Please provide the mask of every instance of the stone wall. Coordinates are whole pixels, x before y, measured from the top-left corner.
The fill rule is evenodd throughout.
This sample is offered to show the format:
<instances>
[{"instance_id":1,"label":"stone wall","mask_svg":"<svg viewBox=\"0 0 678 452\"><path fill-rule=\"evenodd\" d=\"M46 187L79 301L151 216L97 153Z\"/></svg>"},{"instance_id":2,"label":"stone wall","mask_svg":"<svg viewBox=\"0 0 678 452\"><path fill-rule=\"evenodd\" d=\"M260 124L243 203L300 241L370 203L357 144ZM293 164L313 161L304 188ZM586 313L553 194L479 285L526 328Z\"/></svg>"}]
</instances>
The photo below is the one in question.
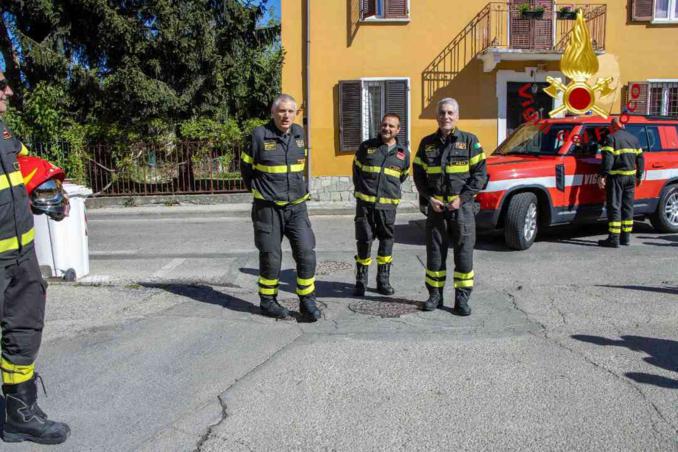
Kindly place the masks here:
<instances>
[{"instance_id":1,"label":"stone wall","mask_svg":"<svg viewBox=\"0 0 678 452\"><path fill-rule=\"evenodd\" d=\"M351 176L324 176L322 177L312 177L310 192L311 190L312 199L318 201L354 201L353 193L354 189ZM417 201L417 192L410 176L403 184L402 189L403 201Z\"/></svg>"}]
</instances>

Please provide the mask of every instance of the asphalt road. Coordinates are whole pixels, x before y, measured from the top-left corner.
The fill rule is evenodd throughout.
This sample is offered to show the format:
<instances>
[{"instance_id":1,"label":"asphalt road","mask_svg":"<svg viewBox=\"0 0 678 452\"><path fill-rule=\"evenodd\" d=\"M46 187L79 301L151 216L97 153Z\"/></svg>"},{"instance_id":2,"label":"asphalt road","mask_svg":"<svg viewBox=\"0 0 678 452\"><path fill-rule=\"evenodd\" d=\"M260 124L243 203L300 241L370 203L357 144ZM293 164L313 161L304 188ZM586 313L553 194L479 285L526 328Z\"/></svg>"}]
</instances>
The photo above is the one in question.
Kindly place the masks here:
<instances>
[{"instance_id":1,"label":"asphalt road","mask_svg":"<svg viewBox=\"0 0 678 452\"><path fill-rule=\"evenodd\" d=\"M256 291L257 263L250 219L168 208L169 214L142 215L145 210L89 211L91 275L78 284L52 283L48 292L47 322L38 368L46 381L48 396L41 396L41 406L53 418L69 422L73 432L67 444L49 449L73 451L308 450L678 450L678 235L657 235L647 224L637 223L633 246L616 250L598 248L594 242L605 235L605 225L547 231L527 252L506 250L500 236L482 237L476 248L476 282L470 318L455 317L446 309L424 314L416 305L426 297L423 281L425 254L420 214L399 215L392 281L397 293L391 301L371 291L364 300L352 298L353 218L349 215L311 217L318 243L318 290L325 318L316 324L272 320L259 315ZM280 298L295 310L293 264L286 244ZM42 446L0 444L2 451L42 450Z\"/></svg>"}]
</instances>

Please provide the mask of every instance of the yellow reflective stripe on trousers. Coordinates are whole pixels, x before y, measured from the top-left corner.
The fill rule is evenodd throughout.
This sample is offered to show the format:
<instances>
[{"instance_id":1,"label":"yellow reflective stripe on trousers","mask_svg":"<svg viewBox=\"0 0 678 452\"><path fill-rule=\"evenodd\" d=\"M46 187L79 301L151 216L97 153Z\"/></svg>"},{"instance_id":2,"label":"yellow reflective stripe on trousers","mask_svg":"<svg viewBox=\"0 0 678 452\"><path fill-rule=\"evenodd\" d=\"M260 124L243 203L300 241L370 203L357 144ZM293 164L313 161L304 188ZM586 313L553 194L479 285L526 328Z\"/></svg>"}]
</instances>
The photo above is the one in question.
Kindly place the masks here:
<instances>
[{"instance_id":1,"label":"yellow reflective stripe on trousers","mask_svg":"<svg viewBox=\"0 0 678 452\"><path fill-rule=\"evenodd\" d=\"M0 240L0 253L18 249L19 247L19 242L16 236L11 238ZM22 234L21 241L21 245L24 246L32 242L34 239L35 232L32 227L28 232Z\"/></svg>"},{"instance_id":2,"label":"yellow reflective stripe on trousers","mask_svg":"<svg viewBox=\"0 0 678 452\"><path fill-rule=\"evenodd\" d=\"M611 175L615 175L632 176L636 174L636 170L610 170L609 173Z\"/></svg>"},{"instance_id":3,"label":"yellow reflective stripe on trousers","mask_svg":"<svg viewBox=\"0 0 678 452\"><path fill-rule=\"evenodd\" d=\"M393 257L391 256L377 256L377 263L378 265L382 265L390 263L392 263Z\"/></svg>"},{"instance_id":4,"label":"yellow reflective stripe on trousers","mask_svg":"<svg viewBox=\"0 0 678 452\"><path fill-rule=\"evenodd\" d=\"M611 227L617 226L621 226L622 224L622 222L620 221L609 221L608 224Z\"/></svg>"},{"instance_id":5,"label":"yellow reflective stripe on trousers","mask_svg":"<svg viewBox=\"0 0 678 452\"><path fill-rule=\"evenodd\" d=\"M429 286L440 288L444 287L445 283L445 281L437 281L432 279L426 276L425 281Z\"/></svg>"},{"instance_id":6,"label":"yellow reflective stripe on trousers","mask_svg":"<svg viewBox=\"0 0 678 452\"><path fill-rule=\"evenodd\" d=\"M3 358L0 361L0 368L2 371L2 378L3 384L11 385L25 382L33 378L34 372L34 364L26 365L16 365Z\"/></svg>"},{"instance_id":7,"label":"yellow reflective stripe on trousers","mask_svg":"<svg viewBox=\"0 0 678 452\"><path fill-rule=\"evenodd\" d=\"M270 286L275 286L279 284L279 279L267 279L263 277L260 276L258 279L258 283L263 285Z\"/></svg>"},{"instance_id":8,"label":"yellow reflective stripe on trousers","mask_svg":"<svg viewBox=\"0 0 678 452\"><path fill-rule=\"evenodd\" d=\"M23 177L21 171L15 171L8 174L0 174L0 190L6 189L12 186L18 186L23 184Z\"/></svg>"},{"instance_id":9,"label":"yellow reflective stripe on trousers","mask_svg":"<svg viewBox=\"0 0 678 452\"><path fill-rule=\"evenodd\" d=\"M454 272L454 277L455 279L464 280L473 279L474 277L474 271L473 271L466 273L455 272L457 271Z\"/></svg>"},{"instance_id":10,"label":"yellow reflective stripe on trousers","mask_svg":"<svg viewBox=\"0 0 678 452\"><path fill-rule=\"evenodd\" d=\"M258 293L264 295L277 295L278 291L278 288L270 288L260 287Z\"/></svg>"},{"instance_id":11,"label":"yellow reflective stripe on trousers","mask_svg":"<svg viewBox=\"0 0 678 452\"><path fill-rule=\"evenodd\" d=\"M298 286L307 286L313 284L315 281L315 277L307 278L308 279L298 278L297 276L296 282Z\"/></svg>"},{"instance_id":12,"label":"yellow reflective stripe on trousers","mask_svg":"<svg viewBox=\"0 0 678 452\"><path fill-rule=\"evenodd\" d=\"M426 269L426 275L429 276L437 278L442 278L446 277L446 271L444 270L438 271L434 271Z\"/></svg>"},{"instance_id":13,"label":"yellow reflective stripe on trousers","mask_svg":"<svg viewBox=\"0 0 678 452\"><path fill-rule=\"evenodd\" d=\"M472 280L455 280L454 283L454 288L469 288L473 287L474 283L475 282L471 279Z\"/></svg>"},{"instance_id":14,"label":"yellow reflective stripe on trousers","mask_svg":"<svg viewBox=\"0 0 678 452\"><path fill-rule=\"evenodd\" d=\"M486 154L483 152L482 152L477 155L473 157L469 160L469 164L470 166L474 166L478 164L481 161L486 160Z\"/></svg>"},{"instance_id":15,"label":"yellow reflective stripe on trousers","mask_svg":"<svg viewBox=\"0 0 678 452\"><path fill-rule=\"evenodd\" d=\"M371 257L368 257L364 259L361 258L356 255L355 257L354 255L355 260L357 263L362 265L367 266L371 265L372 261Z\"/></svg>"},{"instance_id":16,"label":"yellow reflective stripe on trousers","mask_svg":"<svg viewBox=\"0 0 678 452\"><path fill-rule=\"evenodd\" d=\"M306 288L300 289L302 288L297 287L296 292L296 294L302 296L307 295L311 293L315 290L315 286L313 283L312 285Z\"/></svg>"},{"instance_id":17,"label":"yellow reflective stripe on trousers","mask_svg":"<svg viewBox=\"0 0 678 452\"><path fill-rule=\"evenodd\" d=\"M253 165L253 168L258 171L267 173L272 174L282 174L290 172L299 172L303 171L305 167L305 163L296 164L288 165L265 165L257 163Z\"/></svg>"},{"instance_id":18,"label":"yellow reflective stripe on trousers","mask_svg":"<svg viewBox=\"0 0 678 452\"><path fill-rule=\"evenodd\" d=\"M398 205L400 203L400 199L390 198L379 197L367 195L358 191L354 192L354 196L358 199L371 203L390 204Z\"/></svg>"},{"instance_id":19,"label":"yellow reflective stripe on trousers","mask_svg":"<svg viewBox=\"0 0 678 452\"><path fill-rule=\"evenodd\" d=\"M241 161L242 161L248 164L252 164L253 162L253 158L248 154L243 151L241 154Z\"/></svg>"}]
</instances>

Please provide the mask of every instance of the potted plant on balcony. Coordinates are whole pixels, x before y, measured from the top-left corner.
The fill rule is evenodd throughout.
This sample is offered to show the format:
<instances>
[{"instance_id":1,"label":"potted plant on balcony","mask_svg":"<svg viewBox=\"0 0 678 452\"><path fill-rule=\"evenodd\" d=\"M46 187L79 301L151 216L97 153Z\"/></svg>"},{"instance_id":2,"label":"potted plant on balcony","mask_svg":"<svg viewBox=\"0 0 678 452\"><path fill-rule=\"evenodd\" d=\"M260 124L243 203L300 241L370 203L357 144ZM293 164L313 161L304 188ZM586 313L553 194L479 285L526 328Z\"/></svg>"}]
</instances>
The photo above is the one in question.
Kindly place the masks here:
<instances>
[{"instance_id":1,"label":"potted plant on balcony","mask_svg":"<svg viewBox=\"0 0 678 452\"><path fill-rule=\"evenodd\" d=\"M564 6L559 9L557 16L558 20L574 20L576 19L577 11L571 6Z\"/></svg>"},{"instance_id":2,"label":"potted plant on balcony","mask_svg":"<svg viewBox=\"0 0 678 452\"><path fill-rule=\"evenodd\" d=\"M545 10L543 6L536 6L533 9L529 3L524 3L519 5L518 9L521 15L521 18L526 19L541 19L543 16Z\"/></svg>"}]
</instances>

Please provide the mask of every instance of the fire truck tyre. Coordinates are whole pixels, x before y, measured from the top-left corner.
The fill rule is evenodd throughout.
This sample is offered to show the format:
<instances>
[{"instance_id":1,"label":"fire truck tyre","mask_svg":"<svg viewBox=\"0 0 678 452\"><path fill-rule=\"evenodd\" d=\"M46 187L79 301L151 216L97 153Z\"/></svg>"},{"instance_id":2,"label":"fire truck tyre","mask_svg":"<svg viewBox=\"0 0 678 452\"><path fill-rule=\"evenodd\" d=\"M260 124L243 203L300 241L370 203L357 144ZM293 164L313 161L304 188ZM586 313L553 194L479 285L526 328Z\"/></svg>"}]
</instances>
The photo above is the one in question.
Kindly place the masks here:
<instances>
[{"instance_id":1,"label":"fire truck tyre","mask_svg":"<svg viewBox=\"0 0 678 452\"><path fill-rule=\"evenodd\" d=\"M655 229L659 232L666 233L673 233L678 232L678 183L665 187L660 198L656 212L650 215L650 220Z\"/></svg>"},{"instance_id":2,"label":"fire truck tyre","mask_svg":"<svg viewBox=\"0 0 678 452\"><path fill-rule=\"evenodd\" d=\"M538 225L538 201L535 193L525 192L513 196L510 200L506 215L504 231L505 241L508 247L517 250L524 250L529 248L534 242L537 235Z\"/></svg>"}]
</instances>

